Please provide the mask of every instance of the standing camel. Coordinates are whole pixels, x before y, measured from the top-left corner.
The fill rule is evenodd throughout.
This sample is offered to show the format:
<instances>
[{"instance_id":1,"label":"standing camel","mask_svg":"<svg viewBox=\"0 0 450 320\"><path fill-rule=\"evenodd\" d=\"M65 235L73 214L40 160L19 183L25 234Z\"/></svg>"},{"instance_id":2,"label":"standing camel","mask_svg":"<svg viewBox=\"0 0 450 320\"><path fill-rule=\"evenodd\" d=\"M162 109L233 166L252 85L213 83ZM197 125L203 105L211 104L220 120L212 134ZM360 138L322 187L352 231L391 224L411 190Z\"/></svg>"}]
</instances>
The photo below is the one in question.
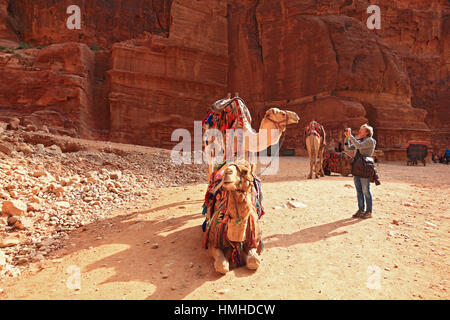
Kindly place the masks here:
<instances>
[{"instance_id":1,"label":"standing camel","mask_svg":"<svg viewBox=\"0 0 450 320\"><path fill-rule=\"evenodd\" d=\"M299 122L299 116L294 112L272 108L267 111L260 125L259 132L256 132L251 126L251 116L243 100L237 94L233 99L229 93L228 97L217 101L213 105L202 123L204 136L203 145L205 149L209 164L208 173L209 179L216 163L216 157L215 150L221 150L226 153L227 129L242 129L245 136L240 154L243 154L245 159L248 160L248 152L259 152L279 142L281 136L289 124L295 124ZM216 136L210 136L204 134L210 129L216 129L221 133L223 138L218 140ZM233 154L239 153L237 149L237 143L234 143L234 147Z\"/></svg>"},{"instance_id":2,"label":"standing camel","mask_svg":"<svg viewBox=\"0 0 450 320\"><path fill-rule=\"evenodd\" d=\"M305 141L306 147L310 161L310 172L307 179L312 179L312 174L314 168L315 177L317 180L321 174L322 178L324 176L323 165L323 155L326 143L326 134L324 129L322 125L317 122L313 120L308 125L305 129Z\"/></svg>"}]
</instances>

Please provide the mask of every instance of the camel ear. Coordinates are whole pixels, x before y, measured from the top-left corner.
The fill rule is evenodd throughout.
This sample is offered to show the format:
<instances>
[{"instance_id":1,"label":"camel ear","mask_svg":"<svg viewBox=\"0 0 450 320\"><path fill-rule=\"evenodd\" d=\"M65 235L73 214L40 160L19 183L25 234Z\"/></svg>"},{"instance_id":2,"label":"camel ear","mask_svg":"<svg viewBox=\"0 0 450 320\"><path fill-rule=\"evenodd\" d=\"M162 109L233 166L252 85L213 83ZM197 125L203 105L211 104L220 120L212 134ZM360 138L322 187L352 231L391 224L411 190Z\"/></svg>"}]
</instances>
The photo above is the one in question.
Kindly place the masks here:
<instances>
[{"instance_id":1,"label":"camel ear","mask_svg":"<svg viewBox=\"0 0 450 320\"><path fill-rule=\"evenodd\" d=\"M251 174L253 175L255 173L256 169L256 164L252 163L250 164L251 170Z\"/></svg>"},{"instance_id":2,"label":"camel ear","mask_svg":"<svg viewBox=\"0 0 450 320\"><path fill-rule=\"evenodd\" d=\"M268 117L269 117L274 114L276 108L272 108L268 110L267 109L265 116Z\"/></svg>"}]
</instances>

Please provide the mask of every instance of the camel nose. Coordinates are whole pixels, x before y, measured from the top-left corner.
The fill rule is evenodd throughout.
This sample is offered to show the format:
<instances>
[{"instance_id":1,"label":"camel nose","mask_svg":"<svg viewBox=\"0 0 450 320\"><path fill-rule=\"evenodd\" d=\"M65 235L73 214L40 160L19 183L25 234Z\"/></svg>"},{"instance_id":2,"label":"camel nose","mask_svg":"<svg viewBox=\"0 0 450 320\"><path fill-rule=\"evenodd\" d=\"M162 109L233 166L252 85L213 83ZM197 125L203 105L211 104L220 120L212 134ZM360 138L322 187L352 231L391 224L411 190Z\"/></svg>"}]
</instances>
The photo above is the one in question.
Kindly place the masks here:
<instances>
[{"instance_id":1,"label":"camel nose","mask_svg":"<svg viewBox=\"0 0 450 320\"><path fill-rule=\"evenodd\" d=\"M232 180L233 174L233 170L229 168L225 170L225 174L224 181L225 183L232 182L233 182L233 178Z\"/></svg>"}]
</instances>

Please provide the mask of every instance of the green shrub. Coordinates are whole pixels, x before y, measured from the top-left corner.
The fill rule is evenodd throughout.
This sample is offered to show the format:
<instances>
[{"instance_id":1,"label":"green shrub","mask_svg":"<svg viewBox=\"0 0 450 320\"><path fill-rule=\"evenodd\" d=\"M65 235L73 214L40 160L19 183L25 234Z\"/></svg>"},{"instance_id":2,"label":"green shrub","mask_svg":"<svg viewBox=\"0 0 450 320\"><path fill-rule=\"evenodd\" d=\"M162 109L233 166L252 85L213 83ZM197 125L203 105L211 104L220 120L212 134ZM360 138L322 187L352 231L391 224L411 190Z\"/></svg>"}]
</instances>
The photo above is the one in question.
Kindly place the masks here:
<instances>
[{"instance_id":1,"label":"green shrub","mask_svg":"<svg viewBox=\"0 0 450 320\"><path fill-rule=\"evenodd\" d=\"M97 51L101 50L101 48L98 44L94 44L89 48L93 51Z\"/></svg>"},{"instance_id":2,"label":"green shrub","mask_svg":"<svg viewBox=\"0 0 450 320\"><path fill-rule=\"evenodd\" d=\"M0 47L0 51L6 50L8 48L1 46Z\"/></svg>"},{"instance_id":3,"label":"green shrub","mask_svg":"<svg viewBox=\"0 0 450 320\"><path fill-rule=\"evenodd\" d=\"M18 49L27 49L34 48L31 44L31 46L24 42L20 42L19 45Z\"/></svg>"}]
</instances>

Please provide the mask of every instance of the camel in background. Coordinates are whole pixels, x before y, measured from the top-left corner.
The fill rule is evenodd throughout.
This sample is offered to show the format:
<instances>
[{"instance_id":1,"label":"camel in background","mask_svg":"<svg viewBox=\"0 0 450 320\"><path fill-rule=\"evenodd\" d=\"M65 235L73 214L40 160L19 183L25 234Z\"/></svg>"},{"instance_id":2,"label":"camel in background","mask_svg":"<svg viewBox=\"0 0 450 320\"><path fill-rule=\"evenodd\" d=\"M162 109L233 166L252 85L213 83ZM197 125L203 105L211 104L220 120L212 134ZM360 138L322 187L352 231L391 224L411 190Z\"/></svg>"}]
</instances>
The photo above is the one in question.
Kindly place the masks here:
<instances>
[{"instance_id":1,"label":"camel in background","mask_svg":"<svg viewBox=\"0 0 450 320\"><path fill-rule=\"evenodd\" d=\"M317 122L313 120L308 125L305 129L305 142L310 162L310 172L307 179L312 179L312 174L314 169L315 177L317 180L320 176L324 177L323 164L323 157L324 151L326 144L326 134L324 129L322 125Z\"/></svg>"}]
</instances>

